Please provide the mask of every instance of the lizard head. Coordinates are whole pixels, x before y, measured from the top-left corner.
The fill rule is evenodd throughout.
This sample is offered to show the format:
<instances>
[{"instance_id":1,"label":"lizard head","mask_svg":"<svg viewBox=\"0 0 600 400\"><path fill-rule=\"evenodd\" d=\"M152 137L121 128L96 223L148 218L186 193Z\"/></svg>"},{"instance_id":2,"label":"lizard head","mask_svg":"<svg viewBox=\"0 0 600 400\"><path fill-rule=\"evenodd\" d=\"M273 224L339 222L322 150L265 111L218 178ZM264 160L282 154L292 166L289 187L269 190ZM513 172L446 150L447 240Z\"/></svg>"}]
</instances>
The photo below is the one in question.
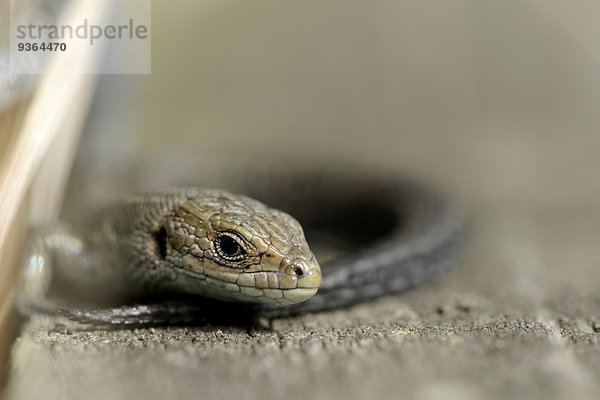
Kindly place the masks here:
<instances>
[{"instance_id":1,"label":"lizard head","mask_svg":"<svg viewBox=\"0 0 600 400\"><path fill-rule=\"evenodd\" d=\"M179 289L186 292L224 300L274 304L294 304L308 299L316 293L321 281L320 267L308 245L301 226L297 220L282 211L270 208L258 201L245 197L218 190L201 190L188 197L187 201L177 204L166 219L164 261L174 267L176 284Z\"/></svg>"}]
</instances>

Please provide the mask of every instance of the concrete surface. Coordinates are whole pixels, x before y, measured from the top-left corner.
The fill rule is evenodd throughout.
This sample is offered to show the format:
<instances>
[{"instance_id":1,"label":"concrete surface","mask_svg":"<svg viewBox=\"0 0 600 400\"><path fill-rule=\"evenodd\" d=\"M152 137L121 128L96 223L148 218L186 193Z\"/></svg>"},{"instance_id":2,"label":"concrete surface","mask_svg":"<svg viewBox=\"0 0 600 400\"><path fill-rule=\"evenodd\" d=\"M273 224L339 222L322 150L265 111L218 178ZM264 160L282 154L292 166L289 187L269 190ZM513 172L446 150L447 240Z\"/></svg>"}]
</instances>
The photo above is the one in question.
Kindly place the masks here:
<instances>
[{"instance_id":1,"label":"concrete surface","mask_svg":"<svg viewBox=\"0 0 600 400\"><path fill-rule=\"evenodd\" d=\"M600 300L597 295L597 270L600 253L597 245L600 221L582 213L525 215L520 210L484 211L474 222L472 240L463 265L441 281L401 296L393 296L346 310L272 321L256 327L166 327L112 331L88 329L64 320L38 316L31 320L14 346L9 399L68 399L252 398L417 398L421 399L595 398L600 388Z\"/></svg>"},{"instance_id":2,"label":"concrete surface","mask_svg":"<svg viewBox=\"0 0 600 400\"><path fill-rule=\"evenodd\" d=\"M596 2L580 0L573 8L558 0L490 3L471 1L378 1L288 2L263 0L250 9L237 3L180 2L153 3L153 76L104 79L82 148L66 210L91 207L88 200L106 196L106 192L182 184L218 184L220 169L243 171L252 180L253 166L263 161L284 169L289 163L350 161L356 165L426 176L461 196L471 216L471 235L462 264L440 281L408 293L333 312L276 320L256 326L159 327L135 330L91 330L64 320L36 316L24 327L13 347L8 399L284 398L550 399L597 398L600 391L600 303L598 270L600 266L600 134L600 89Z\"/></svg>"}]
</instances>

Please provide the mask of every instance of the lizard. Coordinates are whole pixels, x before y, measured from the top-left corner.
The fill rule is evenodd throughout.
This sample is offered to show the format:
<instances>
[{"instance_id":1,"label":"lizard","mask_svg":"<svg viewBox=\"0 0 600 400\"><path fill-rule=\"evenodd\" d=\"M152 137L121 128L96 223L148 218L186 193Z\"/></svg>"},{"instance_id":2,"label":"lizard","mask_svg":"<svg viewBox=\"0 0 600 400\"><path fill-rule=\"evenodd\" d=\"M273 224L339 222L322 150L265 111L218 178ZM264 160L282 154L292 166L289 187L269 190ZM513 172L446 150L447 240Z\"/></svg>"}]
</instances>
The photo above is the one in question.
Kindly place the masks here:
<instances>
[{"instance_id":1,"label":"lizard","mask_svg":"<svg viewBox=\"0 0 600 400\"><path fill-rule=\"evenodd\" d=\"M324 192L320 211L297 208L305 217L313 212L312 231L315 224L325 226L329 234L345 242L346 250L323 261L323 272L298 220L286 213L252 198L223 190L189 187L142 193L127 197L90 218L84 229L78 231L60 224L50 229L38 231L26 258L23 303L34 309L55 310L56 306L42 306L52 283L61 282L64 289L107 299L138 298L145 293L178 293L236 303L249 312L270 316L278 316L320 311L342 307L416 286L438 275L455 263L455 256L462 240L463 221L456 207L427 189L408 183L396 185L365 187L357 184L353 195L344 195L341 189L332 186L329 197ZM93 310L59 308L64 315L84 322L106 324L135 324L141 322L174 321L186 312L185 307L157 304ZM306 195L291 196L306 200Z\"/></svg>"}]
</instances>

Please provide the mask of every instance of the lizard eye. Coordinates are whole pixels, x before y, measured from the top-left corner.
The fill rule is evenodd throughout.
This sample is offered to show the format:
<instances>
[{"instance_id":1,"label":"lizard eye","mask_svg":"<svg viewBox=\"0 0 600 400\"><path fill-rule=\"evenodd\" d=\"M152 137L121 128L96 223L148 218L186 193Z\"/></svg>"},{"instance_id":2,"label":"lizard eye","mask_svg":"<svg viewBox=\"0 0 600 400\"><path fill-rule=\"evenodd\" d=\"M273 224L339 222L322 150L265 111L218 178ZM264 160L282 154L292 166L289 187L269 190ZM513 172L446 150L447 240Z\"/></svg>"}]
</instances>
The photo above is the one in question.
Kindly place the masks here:
<instances>
[{"instance_id":1,"label":"lizard eye","mask_svg":"<svg viewBox=\"0 0 600 400\"><path fill-rule=\"evenodd\" d=\"M247 253L244 247L245 247L244 243L241 238L237 237L239 235L229 232L223 232L215 237L214 242L214 246L216 251L219 256L225 260L230 261L238 261L244 259Z\"/></svg>"}]
</instances>

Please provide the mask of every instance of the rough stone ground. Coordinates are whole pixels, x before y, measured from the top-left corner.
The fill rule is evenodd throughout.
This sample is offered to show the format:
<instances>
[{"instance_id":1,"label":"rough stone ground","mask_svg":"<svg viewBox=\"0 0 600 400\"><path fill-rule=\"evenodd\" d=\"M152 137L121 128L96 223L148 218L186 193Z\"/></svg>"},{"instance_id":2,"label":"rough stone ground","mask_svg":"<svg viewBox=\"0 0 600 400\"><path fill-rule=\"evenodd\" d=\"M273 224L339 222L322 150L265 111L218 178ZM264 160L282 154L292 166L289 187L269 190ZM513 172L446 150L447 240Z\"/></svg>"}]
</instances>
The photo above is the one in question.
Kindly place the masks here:
<instances>
[{"instance_id":1,"label":"rough stone ground","mask_svg":"<svg viewBox=\"0 0 600 400\"><path fill-rule=\"evenodd\" d=\"M462 265L440 281L400 296L392 296L346 310L272 321L271 325L247 328L221 326L193 327L166 327L112 331L91 329L60 319L36 316L29 322L14 346L9 399L25 399L238 398L374 398L396 397L432 399L443 398L595 398L600 388L600 300L596 294L599 253L597 246L600 221L587 215L523 214L518 211L494 213L484 210L474 219L470 245Z\"/></svg>"}]
</instances>

